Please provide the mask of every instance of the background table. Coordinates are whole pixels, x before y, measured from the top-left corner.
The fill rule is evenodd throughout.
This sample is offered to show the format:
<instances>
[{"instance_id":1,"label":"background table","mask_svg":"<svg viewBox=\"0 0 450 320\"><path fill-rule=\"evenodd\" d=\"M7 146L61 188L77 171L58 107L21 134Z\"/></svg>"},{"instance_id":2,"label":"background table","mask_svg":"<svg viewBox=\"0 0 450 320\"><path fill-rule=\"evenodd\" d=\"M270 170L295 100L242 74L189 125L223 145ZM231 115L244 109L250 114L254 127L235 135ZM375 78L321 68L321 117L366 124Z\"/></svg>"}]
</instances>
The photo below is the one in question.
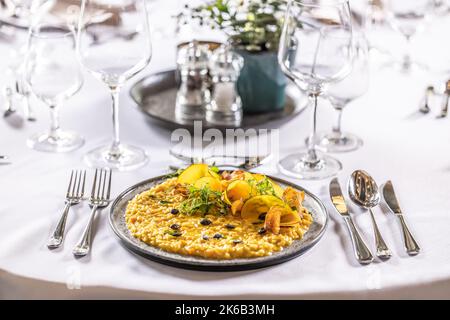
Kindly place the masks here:
<instances>
[{"instance_id":1,"label":"background table","mask_svg":"<svg viewBox=\"0 0 450 320\"><path fill-rule=\"evenodd\" d=\"M0 298L66 298L321 298L450 298L450 118L437 120L433 114L419 115L417 111L425 86L445 77L441 74L419 73L411 76L403 75L373 63L370 92L350 105L344 115L344 128L362 137L365 145L356 152L336 155L345 166L339 177L343 187L352 170L365 169L381 183L389 179L393 181L408 222L423 250L416 258L407 256L403 247L400 229L394 216L377 209L375 213L383 233L394 254L387 262L376 261L368 266L360 266L355 261L345 225L332 207L328 195L328 180L314 182L291 179L318 195L329 209L330 223L322 240L305 255L281 265L256 271L225 273L187 271L148 261L131 253L122 247L108 225L106 209L97 216L94 241L91 256L75 260L71 252L87 221L89 210L87 203L74 207L69 216L65 244L60 250L48 251L46 242L62 210L64 193L70 169L84 167L81 156L94 147L109 142L111 132L110 101L106 87L88 75L83 89L62 108L62 127L80 132L86 139L86 144L79 150L66 154L46 154L27 149L25 139L34 132L48 129L48 109L35 102L38 119L37 123L24 123L22 127L15 127L0 118L0 153L11 156L12 165L0 166ZM121 131L123 141L144 147L151 157L149 164L137 171L113 173L113 195L144 179L168 172L170 140L170 132L147 120L137 109L129 96L127 86L121 96ZM450 67L448 35L449 18L438 20L415 40L415 56L425 58L441 70ZM309 117L302 114L280 128L280 155L286 155L302 147L302 139L309 133ZM154 42L154 54L150 67L129 84L146 74L174 67L176 40L158 35ZM354 208L355 219L372 249L374 244L369 216ZM333 110L325 103L320 107L320 127L328 130L334 118ZM382 34L382 41L388 49L398 53L401 38L391 33ZM0 43L1 64L8 64L8 44ZM255 171L278 174L269 163ZM432 112L438 112L437 104Z\"/></svg>"}]
</instances>

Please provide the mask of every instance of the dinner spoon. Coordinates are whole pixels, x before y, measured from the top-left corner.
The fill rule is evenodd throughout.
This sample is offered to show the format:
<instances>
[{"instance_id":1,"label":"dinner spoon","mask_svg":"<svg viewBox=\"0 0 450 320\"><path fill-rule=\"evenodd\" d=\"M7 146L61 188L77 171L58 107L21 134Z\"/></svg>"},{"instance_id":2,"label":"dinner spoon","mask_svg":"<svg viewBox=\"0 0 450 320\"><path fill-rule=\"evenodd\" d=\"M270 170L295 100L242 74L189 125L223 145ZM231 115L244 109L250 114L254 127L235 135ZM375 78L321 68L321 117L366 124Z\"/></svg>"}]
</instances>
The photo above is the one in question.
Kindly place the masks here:
<instances>
[{"instance_id":1,"label":"dinner spoon","mask_svg":"<svg viewBox=\"0 0 450 320\"><path fill-rule=\"evenodd\" d=\"M376 182L367 172L361 170L357 170L352 173L348 185L348 190L351 200L359 206L368 210L370 214L375 234L376 250L376 255L381 259L389 259L392 255L383 238L378 227L375 217L372 211L372 208L377 206L380 202L381 197Z\"/></svg>"}]
</instances>

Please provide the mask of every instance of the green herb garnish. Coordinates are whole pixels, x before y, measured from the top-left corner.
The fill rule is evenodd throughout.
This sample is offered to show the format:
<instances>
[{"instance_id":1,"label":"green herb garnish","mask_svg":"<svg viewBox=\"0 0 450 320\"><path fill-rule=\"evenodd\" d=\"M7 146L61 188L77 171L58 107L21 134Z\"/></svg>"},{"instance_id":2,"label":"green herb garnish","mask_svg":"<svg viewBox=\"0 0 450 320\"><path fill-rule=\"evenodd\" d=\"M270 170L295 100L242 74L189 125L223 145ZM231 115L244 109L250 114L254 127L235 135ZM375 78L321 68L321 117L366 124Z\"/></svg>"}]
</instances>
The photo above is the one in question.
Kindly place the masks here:
<instances>
[{"instance_id":1,"label":"green herb garnish","mask_svg":"<svg viewBox=\"0 0 450 320\"><path fill-rule=\"evenodd\" d=\"M256 183L256 187L258 194L263 195L270 195L277 196L274 189L272 182L266 177L263 177L265 178Z\"/></svg>"},{"instance_id":2,"label":"green herb garnish","mask_svg":"<svg viewBox=\"0 0 450 320\"><path fill-rule=\"evenodd\" d=\"M211 165L209 169L213 172L215 173L219 173L219 171L220 171L218 167L213 165L212 167Z\"/></svg>"},{"instance_id":3,"label":"green herb garnish","mask_svg":"<svg viewBox=\"0 0 450 320\"><path fill-rule=\"evenodd\" d=\"M188 215L200 214L204 215L208 214L219 215L223 215L227 213L227 207L226 203L222 200L221 196L222 196L221 192L215 191L206 186L201 188L190 186L188 189L188 198L181 203L179 209L181 213Z\"/></svg>"}]
</instances>

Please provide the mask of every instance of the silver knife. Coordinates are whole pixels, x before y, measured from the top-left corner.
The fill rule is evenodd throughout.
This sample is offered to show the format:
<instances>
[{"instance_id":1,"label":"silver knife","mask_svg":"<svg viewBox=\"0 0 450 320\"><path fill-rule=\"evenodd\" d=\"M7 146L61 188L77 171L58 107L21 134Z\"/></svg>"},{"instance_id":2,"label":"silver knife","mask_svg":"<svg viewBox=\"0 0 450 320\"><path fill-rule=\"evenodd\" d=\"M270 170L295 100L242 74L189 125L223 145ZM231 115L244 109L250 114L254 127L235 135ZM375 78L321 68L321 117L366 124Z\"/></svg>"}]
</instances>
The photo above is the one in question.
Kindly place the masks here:
<instances>
[{"instance_id":1,"label":"silver knife","mask_svg":"<svg viewBox=\"0 0 450 320\"><path fill-rule=\"evenodd\" d=\"M370 264L373 260L373 256L369 249L362 238L351 217L348 211L342 191L337 178L333 178L330 183L330 194L331 200L337 211L343 218L346 224L350 234L352 242L355 255L358 261L362 264Z\"/></svg>"},{"instance_id":2,"label":"silver knife","mask_svg":"<svg viewBox=\"0 0 450 320\"><path fill-rule=\"evenodd\" d=\"M381 188L384 201L392 212L397 216L400 222L402 229L404 240L405 247L409 255L416 255L420 252L420 248L416 241L409 230L406 223L404 218L394 191L393 185L391 181L387 181Z\"/></svg>"}]
</instances>

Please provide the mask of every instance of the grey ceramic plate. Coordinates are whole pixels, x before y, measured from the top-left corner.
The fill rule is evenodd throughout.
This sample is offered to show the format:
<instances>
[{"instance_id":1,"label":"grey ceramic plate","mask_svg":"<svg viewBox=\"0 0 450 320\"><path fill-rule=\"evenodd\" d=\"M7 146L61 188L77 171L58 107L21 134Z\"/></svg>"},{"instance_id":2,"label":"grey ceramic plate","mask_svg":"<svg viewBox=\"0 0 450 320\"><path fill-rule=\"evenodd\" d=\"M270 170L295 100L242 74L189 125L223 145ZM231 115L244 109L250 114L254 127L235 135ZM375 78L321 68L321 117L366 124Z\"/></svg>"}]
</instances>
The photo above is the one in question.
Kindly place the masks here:
<instances>
[{"instance_id":1,"label":"grey ceramic plate","mask_svg":"<svg viewBox=\"0 0 450 320\"><path fill-rule=\"evenodd\" d=\"M130 91L130 95L137 104L140 111L152 119L155 119L170 128L176 128L180 127L192 129L194 124L194 120L186 120L180 119L175 116L175 105L177 89L177 84L176 75L174 70L170 70L150 75L140 80L133 85ZM257 114L244 114L242 122L238 127L247 128L263 125L273 121L287 122L303 111L308 104L308 98L300 93L298 89L291 85L287 87L286 91L287 95L285 108L276 112ZM202 125L203 129L213 128L224 129L234 127L214 125L203 120Z\"/></svg>"},{"instance_id":2,"label":"grey ceramic plate","mask_svg":"<svg viewBox=\"0 0 450 320\"><path fill-rule=\"evenodd\" d=\"M328 220L328 214L323 204L317 197L301 187L291 183L274 177L269 177L284 187L289 186L305 191L305 199L303 204L312 214L314 220L309 229L301 240L296 240L288 247L269 256L263 257L244 259L220 260L214 260L197 257L187 256L166 252L158 248L148 245L132 236L126 226L125 217L126 206L131 199L136 195L163 181L166 176L160 176L147 180L143 181L129 188L120 194L112 204L109 217L110 225L123 244L131 251L151 260L176 267L198 270L211 271L234 271L256 269L276 265L294 258L301 255L313 247L321 238L325 231Z\"/></svg>"}]
</instances>

